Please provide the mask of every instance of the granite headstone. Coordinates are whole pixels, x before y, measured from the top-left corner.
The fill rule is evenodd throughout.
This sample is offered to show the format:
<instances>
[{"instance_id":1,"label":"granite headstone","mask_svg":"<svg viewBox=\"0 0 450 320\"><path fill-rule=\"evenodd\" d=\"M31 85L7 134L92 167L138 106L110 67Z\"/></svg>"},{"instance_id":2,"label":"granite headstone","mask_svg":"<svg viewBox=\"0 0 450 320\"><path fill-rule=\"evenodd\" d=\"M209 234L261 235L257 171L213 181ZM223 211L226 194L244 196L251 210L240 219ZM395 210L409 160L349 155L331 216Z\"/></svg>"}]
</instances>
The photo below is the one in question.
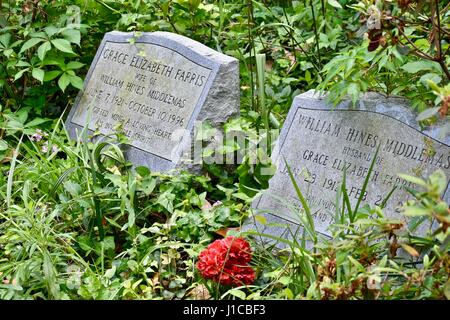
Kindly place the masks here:
<instances>
[{"instance_id":1,"label":"granite headstone","mask_svg":"<svg viewBox=\"0 0 450 320\"><path fill-rule=\"evenodd\" d=\"M103 135L112 134L119 123L129 140L129 145L125 150L125 155L134 165L145 165L156 171L165 171L181 166L193 159L183 159L186 153L190 157L195 122L207 120L212 126L217 126L233 116L239 114L239 68L237 59L227 56L184 36L166 32L159 32L135 34L114 31L105 34L86 77L84 87L80 92L66 122L66 126L72 138L76 137L86 125L91 133L97 130Z\"/></svg>"},{"instance_id":2,"label":"granite headstone","mask_svg":"<svg viewBox=\"0 0 450 320\"><path fill-rule=\"evenodd\" d=\"M296 97L286 119L272 157L278 168L269 183L269 188L252 202L256 216L261 215L266 219L251 219L243 230L255 229L259 232L284 237L292 237L292 232L301 232L300 224L295 212L288 204L302 208L287 170L287 163L307 201L310 205L314 220L316 231L326 236L330 235L328 227L333 220L336 210L336 196L346 169L346 186L353 208L361 193L361 189L379 145L379 150L363 201L371 205L381 205L383 200L389 193L396 186L384 209L385 214L390 218L405 220L399 210L400 205L412 196L403 187L417 188L417 186L399 177L399 173L426 178L437 169L443 170L450 178L450 138L442 135L439 125L427 130L421 130L406 100L400 97L386 97L380 94L370 93L363 96L353 109L350 101L345 101L335 107L327 103L325 98L312 90ZM447 188L443 197L449 203L450 193L447 181Z\"/></svg>"}]
</instances>

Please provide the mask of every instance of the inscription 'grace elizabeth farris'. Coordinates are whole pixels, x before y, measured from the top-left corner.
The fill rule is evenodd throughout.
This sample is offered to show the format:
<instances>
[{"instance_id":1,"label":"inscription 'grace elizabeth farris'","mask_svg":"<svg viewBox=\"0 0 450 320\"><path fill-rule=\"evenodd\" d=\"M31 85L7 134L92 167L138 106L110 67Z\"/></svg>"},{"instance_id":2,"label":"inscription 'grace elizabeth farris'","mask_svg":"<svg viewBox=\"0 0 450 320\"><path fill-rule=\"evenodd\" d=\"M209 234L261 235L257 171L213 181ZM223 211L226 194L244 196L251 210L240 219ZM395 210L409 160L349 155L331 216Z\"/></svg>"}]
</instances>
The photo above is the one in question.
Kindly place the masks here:
<instances>
[{"instance_id":1,"label":"inscription 'grace elizabeth farris'","mask_svg":"<svg viewBox=\"0 0 450 320\"><path fill-rule=\"evenodd\" d=\"M125 156L136 165L146 165L153 170L166 171L180 166L182 155L190 150L195 121L206 121L215 126L224 122L230 117L239 114L239 83L238 60L222 54L186 37L166 32L143 33L138 37L134 37L132 33L109 32L105 36L98 50L85 81L85 87L80 93L69 115L66 125L73 139L86 124L90 131L98 130L104 135L113 133L117 125L121 123L124 133L130 141Z\"/></svg>"}]
</instances>

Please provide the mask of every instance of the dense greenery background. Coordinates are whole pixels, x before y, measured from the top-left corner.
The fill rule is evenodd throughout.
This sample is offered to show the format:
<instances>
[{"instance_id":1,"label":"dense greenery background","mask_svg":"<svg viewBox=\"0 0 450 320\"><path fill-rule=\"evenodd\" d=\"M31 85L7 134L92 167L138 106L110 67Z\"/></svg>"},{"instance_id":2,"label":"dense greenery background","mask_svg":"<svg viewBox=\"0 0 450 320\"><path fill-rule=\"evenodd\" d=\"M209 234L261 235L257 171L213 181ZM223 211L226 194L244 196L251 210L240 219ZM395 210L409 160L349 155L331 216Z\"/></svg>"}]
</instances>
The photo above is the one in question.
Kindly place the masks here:
<instances>
[{"instance_id":1,"label":"dense greenery background","mask_svg":"<svg viewBox=\"0 0 450 320\"><path fill-rule=\"evenodd\" d=\"M127 142L120 133L96 143L88 143L85 136L71 142L63 128L64 115L72 104L104 33L113 30L138 32L161 30L183 34L240 60L241 116L226 123L225 130L240 130L249 134L280 127L295 95L310 89L327 90L331 103L337 103L347 95L355 102L362 92L375 91L408 97L423 126L446 120L450 103L449 64L450 7L447 1L355 1L349 0L265 1L137 0L96 1L0 0L0 170L0 299L150 299L225 298L256 299L271 298L294 299L399 299L450 298L449 219L448 205L439 197L449 181L441 171L422 179L409 177L423 189L410 191L418 198L403 206L403 213L414 217L409 225L387 219L382 207L341 205L332 227L333 239L322 239L315 233L311 211L306 202L299 212L306 232L298 240L285 241L286 249L277 254L252 241L254 253L252 264L258 274L254 285L230 288L202 279L194 266L200 251L230 228L238 227L251 212L249 208L253 196L267 187L268 177L260 174L261 168L271 167L268 155L260 153L256 167L245 162L239 166L207 165L203 175L180 174L175 176L150 171L142 167L132 171L115 142ZM436 221L435 228L422 238L413 234L419 224L431 219ZM344 184L337 195L337 203L347 203ZM231 141L222 152L234 152L238 147ZM305 249L305 240L313 241L314 249ZM298 195L303 198L299 184Z\"/></svg>"}]
</instances>

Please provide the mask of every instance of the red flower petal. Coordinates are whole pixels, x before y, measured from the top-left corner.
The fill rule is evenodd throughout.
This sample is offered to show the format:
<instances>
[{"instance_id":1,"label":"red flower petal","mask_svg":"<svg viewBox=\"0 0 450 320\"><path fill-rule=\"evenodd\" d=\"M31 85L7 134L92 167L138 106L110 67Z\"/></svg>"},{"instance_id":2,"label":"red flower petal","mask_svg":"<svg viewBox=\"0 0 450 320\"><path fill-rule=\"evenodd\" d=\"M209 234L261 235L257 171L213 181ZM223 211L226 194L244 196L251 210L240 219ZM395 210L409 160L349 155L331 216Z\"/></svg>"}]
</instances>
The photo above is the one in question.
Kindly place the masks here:
<instances>
[{"instance_id":1,"label":"red flower petal","mask_svg":"<svg viewBox=\"0 0 450 320\"><path fill-rule=\"evenodd\" d=\"M206 279L211 279L224 285L234 285L239 286L244 284L247 285L253 283L255 278L255 274L253 269L247 264L251 261L252 255L251 249L249 243L244 239L230 236L224 239L213 241L205 250L200 253L198 260L197 267L201 275Z\"/></svg>"}]
</instances>

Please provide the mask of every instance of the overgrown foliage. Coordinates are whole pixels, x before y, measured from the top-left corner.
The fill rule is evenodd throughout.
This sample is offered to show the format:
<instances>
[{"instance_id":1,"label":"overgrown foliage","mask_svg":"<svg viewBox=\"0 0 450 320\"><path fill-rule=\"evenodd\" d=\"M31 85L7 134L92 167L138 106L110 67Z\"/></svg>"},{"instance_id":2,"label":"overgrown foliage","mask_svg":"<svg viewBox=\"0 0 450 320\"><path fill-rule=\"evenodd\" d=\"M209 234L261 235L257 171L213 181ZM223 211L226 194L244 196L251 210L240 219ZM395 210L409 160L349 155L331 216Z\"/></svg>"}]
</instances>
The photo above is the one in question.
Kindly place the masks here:
<instances>
[{"instance_id":1,"label":"overgrown foliage","mask_svg":"<svg viewBox=\"0 0 450 320\"><path fill-rule=\"evenodd\" d=\"M447 1L319 0L302 1L146 0L59 0L28 0L0 1L0 277L0 299L267 299L450 299L449 206L440 197L448 179L439 171L423 179L408 177L422 189L410 191L417 199L404 204L404 214L413 218L410 225L390 220L382 207L369 207L361 201L353 208L345 204L345 184L339 191L337 207L342 208L331 227L332 239L325 239L315 232L310 210L301 193L302 186L292 181L304 208L298 212L305 236L288 239L269 238L284 245L282 250L270 250L255 240L251 242L253 257L250 263L255 272L253 285L232 288L202 278L195 268L199 255L213 240L239 233L235 229L252 213L250 206L252 198L267 187L270 176L261 173L273 168L263 143L270 144L277 138L270 130L280 128L295 95L310 89L326 90L334 104L349 96L355 102L363 92L373 91L407 96L425 126L439 119L448 120L450 99L448 67L450 63L450 7ZM115 29L125 31L171 31L187 36L240 60L241 98L241 117L225 124L225 131L245 134L247 143L256 143L256 165L246 155L239 166L206 164L203 175L158 173L143 167L133 169L124 157L119 145L128 143L117 127L117 134L91 142L86 131L75 142L69 139L63 126L64 110L72 104L104 33ZM241 147L233 141L225 141L219 156L239 152ZM431 226L428 233L419 237L415 229L426 222Z\"/></svg>"}]
</instances>

